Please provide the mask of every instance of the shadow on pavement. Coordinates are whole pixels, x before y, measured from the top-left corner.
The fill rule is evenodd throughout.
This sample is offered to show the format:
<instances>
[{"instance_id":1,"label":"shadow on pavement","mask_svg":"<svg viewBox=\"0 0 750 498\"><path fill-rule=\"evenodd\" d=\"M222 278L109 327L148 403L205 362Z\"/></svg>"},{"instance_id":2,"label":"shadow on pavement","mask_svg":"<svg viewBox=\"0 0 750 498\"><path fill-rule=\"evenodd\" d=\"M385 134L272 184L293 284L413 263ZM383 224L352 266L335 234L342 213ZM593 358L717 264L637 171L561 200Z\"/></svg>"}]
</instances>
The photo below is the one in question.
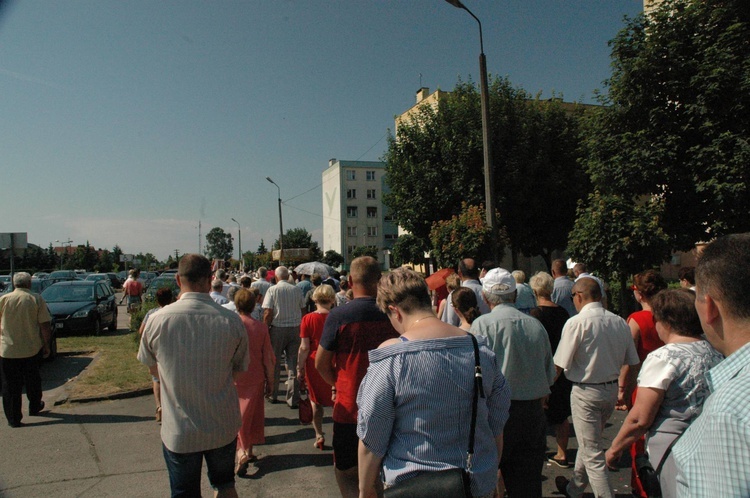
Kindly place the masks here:
<instances>
[{"instance_id":1,"label":"shadow on pavement","mask_svg":"<svg viewBox=\"0 0 750 498\"><path fill-rule=\"evenodd\" d=\"M105 414L101 415L89 414L75 414L51 411L44 411L35 418L47 419L40 422L27 423L28 426L39 426L65 424L100 424L123 423L134 423L153 420L153 417L149 416L119 415L115 415Z\"/></svg>"},{"instance_id":2,"label":"shadow on pavement","mask_svg":"<svg viewBox=\"0 0 750 498\"><path fill-rule=\"evenodd\" d=\"M283 444L308 440L312 443L315 439L315 433L312 426L303 426L297 431L268 436L265 437L265 445L278 444Z\"/></svg>"},{"instance_id":3,"label":"shadow on pavement","mask_svg":"<svg viewBox=\"0 0 750 498\"><path fill-rule=\"evenodd\" d=\"M93 359L93 355L87 355L85 352L80 355L66 355L60 354L52 361L43 363L40 370L42 381L42 387L45 391L53 389L65 384L71 379L75 377L87 367Z\"/></svg>"},{"instance_id":4,"label":"shadow on pavement","mask_svg":"<svg viewBox=\"0 0 750 498\"><path fill-rule=\"evenodd\" d=\"M333 457L331 453L312 454L294 454L272 455L260 458L254 465L255 469L242 479L258 479L268 474L278 471L312 466L317 467L333 466Z\"/></svg>"}]
</instances>

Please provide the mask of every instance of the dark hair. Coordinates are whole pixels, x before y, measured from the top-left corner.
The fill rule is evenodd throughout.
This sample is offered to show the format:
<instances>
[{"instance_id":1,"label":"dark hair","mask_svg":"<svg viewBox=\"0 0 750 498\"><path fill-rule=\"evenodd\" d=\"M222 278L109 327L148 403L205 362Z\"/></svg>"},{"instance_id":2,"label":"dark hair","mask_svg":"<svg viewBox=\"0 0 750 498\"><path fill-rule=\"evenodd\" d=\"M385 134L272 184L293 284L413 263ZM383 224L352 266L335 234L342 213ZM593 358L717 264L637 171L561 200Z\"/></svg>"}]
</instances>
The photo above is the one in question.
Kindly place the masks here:
<instances>
[{"instance_id":1,"label":"dark hair","mask_svg":"<svg viewBox=\"0 0 750 498\"><path fill-rule=\"evenodd\" d=\"M566 275L568 270L566 262L562 259L557 259L552 261L551 270L558 274L562 275Z\"/></svg>"},{"instance_id":2,"label":"dark hair","mask_svg":"<svg viewBox=\"0 0 750 498\"><path fill-rule=\"evenodd\" d=\"M174 299L172 291L169 287L163 287L158 289L155 295L156 300L159 306L163 307L172 303Z\"/></svg>"},{"instance_id":3,"label":"dark hair","mask_svg":"<svg viewBox=\"0 0 750 498\"><path fill-rule=\"evenodd\" d=\"M316 287L321 285L323 281L322 276L319 274L315 273L312 277L311 281L314 286Z\"/></svg>"},{"instance_id":4,"label":"dark hair","mask_svg":"<svg viewBox=\"0 0 750 498\"><path fill-rule=\"evenodd\" d=\"M209 260L203 256L198 254L186 254L180 259L178 267L178 275L183 279L190 283L199 283L203 280L211 277L211 264Z\"/></svg>"},{"instance_id":5,"label":"dark hair","mask_svg":"<svg viewBox=\"0 0 750 498\"><path fill-rule=\"evenodd\" d=\"M252 278L246 275L241 277L239 282L242 287L244 288L248 288L251 286L252 282Z\"/></svg>"},{"instance_id":6,"label":"dark hair","mask_svg":"<svg viewBox=\"0 0 750 498\"><path fill-rule=\"evenodd\" d=\"M697 298L702 299L707 293L716 301L721 302L727 314L739 319L750 319L750 264L750 233L723 236L707 245L699 256L695 272L696 282Z\"/></svg>"},{"instance_id":7,"label":"dark hair","mask_svg":"<svg viewBox=\"0 0 750 498\"><path fill-rule=\"evenodd\" d=\"M655 322L662 322L667 324L679 335L691 337L699 337L702 333L702 329L699 317L695 308L695 294L691 291L687 289L669 289L657 293L650 302Z\"/></svg>"},{"instance_id":8,"label":"dark hair","mask_svg":"<svg viewBox=\"0 0 750 498\"><path fill-rule=\"evenodd\" d=\"M657 293L667 288L668 286L661 274L654 270L647 270L634 275L634 285L646 301L650 301Z\"/></svg>"},{"instance_id":9,"label":"dark hair","mask_svg":"<svg viewBox=\"0 0 750 498\"><path fill-rule=\"evenodd\" d=\"M412 270L400 268L383 275L378 284L377 289L377 305L384 313L389 314L388 306L399 306L405 313L409 314L417 310L424 309L432 310L431 301L427 285L423 277Z\"/></svg>"},{"instance_id":10,"label":"dark hair","mask_svg":"<svg viewBox=\"0 0 750 498\"><path fill-rule=\"evenodd\" d=\"M485 272L489 272L491 270L495 268L497 268L497 264L493 261L489 260L483 262L481 267Z\"/></svg>"},{"instance_id":11,"label":"dark hair","mask_svg":"<svg viewBox=\"0 0 750 498\"><path fill-rule=\"evenodd\" d=\"M678 276L679 280L686 280L691 286L695 286L695 267L681 267L678 272Z\"/></svg>"},{"instance_id":12,"label":"dark hair","mask_svg":"<svg viewBox=\"0 0 750 498\"><path fill-rule=\"evenodd\" d=\"M251 314L255 308L256 302L256 297L254 293L249 290L244 288L239 288L235 293L234 298L234 302L238 312L245 314Z\"/></svg>"},{"instance_id":13,"label":"dark hair","mask_svg":"<svg viewBox=\"0 0 750 498\"><path fill-rule=\"evenodd\" d=\"M349 289L348 280L344 279L343 278L340 282L339 286L340 290L341 290L345 291Z\"/></svg>"},{"instance_id":14,"label":"dark hair","mask_svg":"<svg viewBox=\"0 0 750 498\"><path fill-rule=\"evenodd\" d=\"M452 303L455 309L461 312L468 323L472 324L476 318L482 315L478 308L478 304L476 295L473 290L467 287L462 287L453 291L452 295Z\"/></svg>"},{"instance_id":15,"label":"dark hair","mask_svg":"<svg viewBox=\"0 0 750 498\"><path fill-rule=\"evenodd\" d=\"M465 258L460 260L458 265L459 271L462 275L464 277L468 279L478 279L480 271L476 264L476 261L472 258Z\"/></svg>"}]
</instances>

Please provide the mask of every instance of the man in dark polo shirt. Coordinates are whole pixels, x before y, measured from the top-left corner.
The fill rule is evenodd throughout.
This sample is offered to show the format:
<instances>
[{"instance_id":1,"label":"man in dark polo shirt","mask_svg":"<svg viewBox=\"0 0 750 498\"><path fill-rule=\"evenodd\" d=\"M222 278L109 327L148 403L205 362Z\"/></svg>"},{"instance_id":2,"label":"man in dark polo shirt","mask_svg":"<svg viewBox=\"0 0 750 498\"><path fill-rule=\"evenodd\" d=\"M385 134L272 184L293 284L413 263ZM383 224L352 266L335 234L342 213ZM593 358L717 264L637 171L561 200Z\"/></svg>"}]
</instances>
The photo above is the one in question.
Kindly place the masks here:
<instances>
[{"instance_id":1,"label":"man in dark polo shirt","mask_svg":"<svg viewBox=\"0 0 750 498\"><path fill-rule=\"evenodd\" d=\"M369 365L368 352L387 340L398 337L387 316L378 309L376 304L377 286L381 274L377 261L371 257L359 257L352 261L348 280L355 299L344 305L332 309L326 321L316 356L316 368L324 379L331 385L334 396L333 425L333 444L336 478L342 497L355 497L359 496L357 451L359 441L356 434L357 412L356 400L359 387Z\"/></svg>"}]
</instances>

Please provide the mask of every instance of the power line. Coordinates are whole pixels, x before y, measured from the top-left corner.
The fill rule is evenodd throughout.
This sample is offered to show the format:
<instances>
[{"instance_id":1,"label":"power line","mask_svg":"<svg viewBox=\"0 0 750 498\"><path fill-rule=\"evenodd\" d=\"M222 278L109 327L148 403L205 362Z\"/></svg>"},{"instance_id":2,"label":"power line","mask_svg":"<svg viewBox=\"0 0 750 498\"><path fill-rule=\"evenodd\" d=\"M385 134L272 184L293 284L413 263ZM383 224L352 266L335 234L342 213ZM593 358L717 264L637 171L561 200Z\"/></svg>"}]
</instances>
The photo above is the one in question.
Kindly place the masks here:
<instances>
[{"instance_id":1,"label":"power line","mask_svg":"<svg viewBox=\"0 0 750 498\"><path fill-rule=\"evenodd\" d=\"M381 138L366 151L360 156L355 160L357 160L361 159L363 157L371 150L383 140L388 134L388 132L386 132Z\"/></svg>"},{"instance_id":2,"label":"power line","mask_svg":"<svg viewBox=\"0 0 750 498\"><path fill-rule=\"evenodd\" d=\"M327 217L317 213L312 212L299 208L295 206L289 205L282 201L282 205L302 212L323 218L337 222L341 222L341 220L336 218Z\"/></svg>"}]
</instances>

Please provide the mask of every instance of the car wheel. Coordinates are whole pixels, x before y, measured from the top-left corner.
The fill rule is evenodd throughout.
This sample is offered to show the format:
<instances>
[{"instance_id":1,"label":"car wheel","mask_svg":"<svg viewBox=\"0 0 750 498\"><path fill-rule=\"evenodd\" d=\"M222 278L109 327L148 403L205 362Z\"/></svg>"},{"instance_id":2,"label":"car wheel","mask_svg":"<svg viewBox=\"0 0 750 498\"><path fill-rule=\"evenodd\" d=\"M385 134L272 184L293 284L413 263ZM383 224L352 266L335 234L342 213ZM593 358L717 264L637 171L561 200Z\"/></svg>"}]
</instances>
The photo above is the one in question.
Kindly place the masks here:
<instances>
[{"instance_id":1,"label":"car wheel","mask_svg":"<svg viewBox=\"0 0 750 498\"><path fill-rule=\"evenodd\" d=\"M118 313L117 308L115 308L112 321L109 327L109 331L115 332L117 331Z\"/></svg>"},{"instance_id":2,"label":"car wheel","mask_svg":"<svg viewBox=\"0 0 750 498\"><path fill-rule=\"evenodd\" d=\"M97 336L101 335L101 329L102 331L101 322L101 318L96 318L94 324L94 335Z\"/></svg>"}]
</instances>

